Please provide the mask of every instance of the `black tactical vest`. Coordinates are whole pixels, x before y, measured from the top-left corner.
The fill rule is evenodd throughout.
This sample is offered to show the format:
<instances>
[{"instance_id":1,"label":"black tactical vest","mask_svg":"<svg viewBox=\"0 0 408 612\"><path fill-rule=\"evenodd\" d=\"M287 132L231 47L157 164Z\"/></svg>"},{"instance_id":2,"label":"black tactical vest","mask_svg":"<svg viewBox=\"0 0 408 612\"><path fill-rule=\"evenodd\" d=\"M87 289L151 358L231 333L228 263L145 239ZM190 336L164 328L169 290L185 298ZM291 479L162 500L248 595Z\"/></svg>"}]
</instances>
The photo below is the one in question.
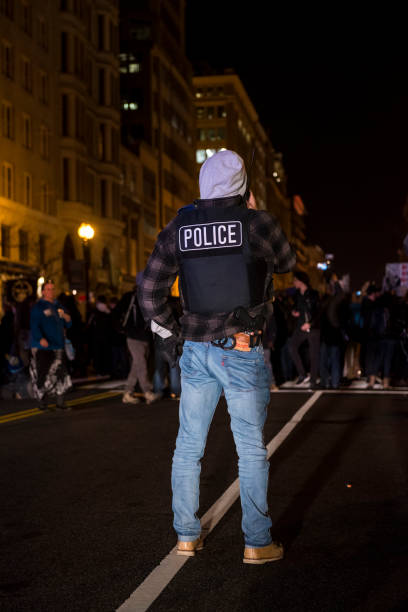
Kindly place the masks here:
<instances>
[{"instance_id":1,"label":"black tactical vest","mask_svg":"<svg viewBox=\"0 0 408 612\"><path fill-rule=\"evenodd\" d=\"M230 313L240 306L248 308L264 302L264 289L267 267L264 259L255 259L251 253L249 241L249 210L243 205L234 205L223 207L202 208L193 204L180 210L177 219L177 250L180 267L180 286L186 310L197 314Z\"/></svg>"}]
</instances>

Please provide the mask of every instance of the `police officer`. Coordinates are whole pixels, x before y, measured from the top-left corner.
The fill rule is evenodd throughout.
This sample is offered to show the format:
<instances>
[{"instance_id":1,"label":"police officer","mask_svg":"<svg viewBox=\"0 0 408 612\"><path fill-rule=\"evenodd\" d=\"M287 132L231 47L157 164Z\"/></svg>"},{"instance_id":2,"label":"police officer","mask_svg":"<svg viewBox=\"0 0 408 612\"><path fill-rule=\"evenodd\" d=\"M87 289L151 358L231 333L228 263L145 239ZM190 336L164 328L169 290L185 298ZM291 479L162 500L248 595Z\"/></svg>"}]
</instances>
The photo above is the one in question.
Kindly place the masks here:
<instances>
[{"instance_id":1,"label":"police officer","mask_svg":"<svg viewBox=\"0 0 408 612\"><path fill-rule=\"evenodd\" d=\"M164 348L176 362L179 345L184 342L180 363L182 384L179 414L179 430L173 459L172 476L174 527L178 537L177 554L192 556L203 547L200 522L196 515L199 507L200 461L204 453L208 431L222 391L226 399L238 456L243 529L245 541L244 562L259 564L283 558L283 546L272 541L270 533L271 523L267 506L268 464L263 432L270 395L268 373L264 362L261 338L265 305L271 297L273 272L286 273L295 266L295 256L277 221L265 211L248 208L247 177L243 160L234 151L224 150L215 154L204 163L200 171L199 182L201 198L179 210L177 215L160 234L146 268L139 291L139 300L145 319L151 321L152 330L160 336ZM178 274L183 312L178 324L174 318L168 299L172 285Z\"/></svg>"}]
</instances>

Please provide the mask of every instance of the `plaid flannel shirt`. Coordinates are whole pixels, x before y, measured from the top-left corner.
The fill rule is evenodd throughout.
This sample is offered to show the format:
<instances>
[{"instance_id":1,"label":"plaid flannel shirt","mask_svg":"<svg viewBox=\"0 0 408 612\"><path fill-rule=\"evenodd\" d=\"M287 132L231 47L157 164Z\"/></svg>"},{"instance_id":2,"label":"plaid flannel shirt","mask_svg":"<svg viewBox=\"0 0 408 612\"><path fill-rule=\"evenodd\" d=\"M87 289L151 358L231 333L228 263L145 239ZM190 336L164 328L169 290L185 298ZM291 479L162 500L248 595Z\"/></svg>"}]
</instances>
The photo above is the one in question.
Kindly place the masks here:
<instances>
[{"instance_id":1,"label":"plaid flannel shirt","mask_svg":"<svg viewBox=\"0 0 408 612\"><path fill-rule=\"evenodd\" d=\"M226 337L244 330L241 324L234 318L233 313L219 313L206 315L188 312L183 307L183 313L178 326L168 302L170 290L179 272L179 264L177 256L177 230L175 218L161 231L143 274L143 280L138 289L138 298L145 320L153 320L161 326L184 339L196 341L209 341ZM296 256L277 220L266 211L251 210L249 221L249 240L253 257L266 259L267 265L267 276L264 288L270 286L274 273L287 273L295 266ZM215 200L199 200L199 207L209 207L236 204L239 199L235 197ZM254 316L264 311L265 302L253 308L248 309L249 315Z\"/></svg>"}]
</instances>

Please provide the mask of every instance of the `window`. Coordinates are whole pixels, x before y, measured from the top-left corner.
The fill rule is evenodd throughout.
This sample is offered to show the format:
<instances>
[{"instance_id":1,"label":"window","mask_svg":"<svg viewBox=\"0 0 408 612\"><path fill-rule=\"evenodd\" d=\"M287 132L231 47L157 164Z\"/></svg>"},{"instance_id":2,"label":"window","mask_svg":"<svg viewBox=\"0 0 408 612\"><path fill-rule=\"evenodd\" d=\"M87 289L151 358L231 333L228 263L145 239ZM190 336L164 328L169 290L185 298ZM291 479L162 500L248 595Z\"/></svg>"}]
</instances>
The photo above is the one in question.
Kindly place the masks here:
<instances>
[{"instance_id":1,"label":"window","mask_svg":"<svg viewBox=\"0 0 408 612\"><path fill-rule=\"evenodd\" d=\"M11 20L14 20L14 0L0 0L0 13Z\"/></svg>"},{"instance_id":2,"label":"window","mask_svg":"<svg viewBox=\"0 0 408 612\"><path fill-rule=\"evenodd\" d=\"M203 163L206 159L210 157L216 153L218 149L199 149L201 150L196 150L196 162L199 164Z\"/></svg>"},{"instance_id":3,"label":"window","mask_svg":"<svg viewBox=\"0 0 408 612\"><path fill-rule=\"evenodd\" d=\"M19 239L19 257L20 261L27 262L28 260L28 232L20 229L18 233Z\"/></svg>"},{"instance_id":4,"label":"window","mask_svg":"<svg viewBox=\"0 0 408 612\"><path fill-rule=\"evenodd\" d=\"M2 135L7 138L12 139L14 138L14 110L10 102L2 102Z\"/></svg>"},{"instance_id":5,"label":"window","mask_svg":"<svg viewBox=\"0 0 408 612\"><path fill-rule=\"evenodd\" d=\"M63 158L63 165L62 169L63 177L63 199L69 201L70 199L70 159L68 158Z\"/></svg>"},{"instance_id":6,"label":"window","mask_svg":"<svg viewBox=\"0 0 408 612\"><path fill-rule=\"evenodd\" d=\"M112 128L111 133L111 161L117 164L119 163L119 134L118 130Z\"/></svg>"},{"instance_id":7,"label":"window","mask_svg":"<svg viewBox=\"0 0 408 612\"><path fill-rule=\"evenodd\" d=\"M66 137L69 136L69 98L67 94L62 94L61 99L61 130L62 136Z\"/></svg>"},{"instance_id":8,"label":"window","mask_svg":"<svg viewBox=\"0 0 408 612\"><path fill-rule=\"evenodd\" d=\"M49 90L49 81L47 73L46 73L42 71L40 72L39 81L39 98L41 103L44 104L48 104Z\"/></svg>"},{"instance_id":9,"label":"window","mask_svg":"<svg viewBox=\"0 0 408 612\"><path fill-rule=\"evenodd\" d=\"M14 199L14 169L12 165L6 162L4 162L2 166L2 195L6 198L10 199L10 200Z\"/></svg>"},{"instance_id":10,"label":"window","mask_svg":"<svg viewBox=\"0 0 408 612\"><path fill-rule=\"evenodd\" d=\"M107 217L107 181L103 178L100 182L100 213L102 217Z\"/></svg>"},{"instance_id":11,"label":"window","mask_svg":"<svg viewBox=\"0 0 408 612\"><path fill-rule=\"evenodd\" d=\"M61 35L61 72L64 73L68 73L69 71L68 48L69 41L67 32L62 32Z\"/></svg>"},{"instance_id":12,"label":"window","mask_svg":"<svg viewBox=\"0 0 408 612\"><path fill-rule=\"evenodd\" d=\"M32 205L32 177L29 173L24 173L24 196L23 200L25 205L31 207Z\"/></svg>"},{"instance_id":13,"label":"window","mask_svg":"<svg viewBox=\"0 0 408 612\"><path fill-rule=\"evenodd\" d=\"M39 257L39 261L40 265L44 265L46 260L46 237L44 234L40 234L39 237L39 254L38 252Z\"/></svg>"},{"instance_id":14,"label":"window","mask_svg":"<svg viewBox=\"0 0 408 612\"><path fill-rule=\"evenodd\" d=\"M32 126L31 117L28 115L24 113L23 116L23 146L28 149L32 149Z\"/></svg>"},{"instance_id":15,"label":"window","mask_svg":"<svg viewBox=\"0 0 408 612\"><path fill-rule=\"evenodd\" d=\"M106 159L106 128L105 124L101 123L99 124L98 143L98 157L101 161Z\"/></svg>"},{"instance_id":16,"label":"window","mask_svg":"<svg viewBox=\"0 0 408 612\"><path fill-rule=\"evenodd\" d=\"M105 16L102 14L98 14L97 20L98 26L98 49L101 51L105 50Z\"/></svg>"},{"instance_id":17,"label":"window","mask_svg":"<svg viewBox=\"0 0 408 612\"><path fill-rule=\"evenodd\" d=\"M112 217L120 220L120 186L117 182L112 182Z\"/></svg>"},{"instance_id":18,"label":"window","mask_svg":"<svg viewBox=\"0 0 408 612\"><path fill-rule=\"evenodd\" d=\"M39 17L38 20L38 42L40 46L43 50L47 52L48 50L48 24L44 17Z\"/></svg>"},{"instance_id":19,"label":"window","mask_svg":"<svg viewBox=\"0 0 408 612\"><path fill-rule=\"evenodd\" d=\"M22 25L24 32L30 36L32 35L32 5L27 2L23 2L22 9Z\"/></svg>"},{"instance_id":20,"label":"window","mask_svg":"<svg viewBox=\"0 0 408 612\"><path fill-rule=\"evenodd\" d=\"M136 56L132 53L119 53L120 67L120 72L126 74L128 73L133 74L141 72L141 62L136 60Z\"/></svg>"},{"instance_id":21,"label":"window","mask_svg":"<svg viewBox=\"0 0 408 612\"><path fill-rule=\"evenodd\" d=\"M101 68L103 69L99 69L98 74L98 101L100 105L105 105L106 102L105 97L105 69Z\"/></svg>"},{"instance_id":22,"label":"window","mask_svg":"<svg viewBox=\"0 0 408 612\"><path fill-rule=\"evenodd\" d=\"M75 37L74 42L74 72L81 80L85 80L85 49L84 44L79 38Z\"/></svg>"},{"instance_id":23,"label":"window","mask_svg":"<svg viewBox=\"0 0 408 612\"><path fill-rule=\"evenodd\" d=\"M154 172L147 168L148 167L143 166L143 193L146 198L151 200L155 200L156 196L156 177Z\"/></svg>"},{"instance_id":24,"label":"window","mask_svg":"<svg viewBox=\"0 0 408 612\"><path fill-rule=\"evenodd\" d=\"M33 89L33 73L32 62L28 58L22 57L22 85L25 90L32 93Z\"/></svg>"},{"instance_id":25,"label":"window","mask_svg":"<svg viewBox=\"0 0 408 612\"><path fill-rule=\"evenodd\" d=\"M40 208L43 212L47 213L49 212L48 193L48 186L45 182L41 182L40 191Z\"/></svg>"},{"instance_id":26,"label":"window","mask_svg":"<svg viewBox=\"0 0 408 612\"><path fill-rule=\"evenodd\" d=\"M14 79L14 50L11 44L6 41L2 41L1 48L2 73L6 77L10 79Z\"/></svg>"},{"instance_id":27,"label":"window","mask_svg":"<svg viewBox=\"0 0 408 612\"><path fill-rule=\"evenodd\" d=\"M41 125L40 130L40 154L43 159L48 159L49 157L49 134L48 129L45 125Z\"/></svg>"},{"instance_id":28,"label":"window","mask_svg":"<svg viewBox=\"0 0 408 612\"><path fill-rule=\"evenodd\" d=\"M9 258L10 258L10 241L11 227L6 225L1 224L1 253L2 257Z\"/></svg>"},{"instance_id":29,"label":"window","mask_svg":"<svg viewBox=\"0 0 408 612\"><path fill-rule=\"evenodd\" d=\"M87 169L85 180L85 201L89 206L93 207L95 200L95 174Z\"/></svg>"}]
</instances>

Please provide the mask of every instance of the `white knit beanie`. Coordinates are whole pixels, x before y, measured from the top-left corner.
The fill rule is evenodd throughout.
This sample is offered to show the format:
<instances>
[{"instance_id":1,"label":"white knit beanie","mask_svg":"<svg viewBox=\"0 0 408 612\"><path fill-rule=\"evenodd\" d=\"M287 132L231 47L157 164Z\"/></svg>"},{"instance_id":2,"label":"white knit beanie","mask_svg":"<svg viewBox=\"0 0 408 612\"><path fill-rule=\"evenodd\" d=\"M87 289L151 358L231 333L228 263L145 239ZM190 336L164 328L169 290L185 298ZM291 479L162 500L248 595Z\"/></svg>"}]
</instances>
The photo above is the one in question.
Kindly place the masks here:
<instances>
[{"instance_id":1,"label":"white knit beanie","mask_svg":"<svg viewBox=\"0 0 408 612\"><path fill-rule=\"evenodd\" d=\"M244 196L246 189L247 177L243 160L237 153L229 150L224 150L218 152L204 162L201 168L199 178L200 195L201 199L210 199L235 196L239 195Z\"/></svg>"}]
</instances>

